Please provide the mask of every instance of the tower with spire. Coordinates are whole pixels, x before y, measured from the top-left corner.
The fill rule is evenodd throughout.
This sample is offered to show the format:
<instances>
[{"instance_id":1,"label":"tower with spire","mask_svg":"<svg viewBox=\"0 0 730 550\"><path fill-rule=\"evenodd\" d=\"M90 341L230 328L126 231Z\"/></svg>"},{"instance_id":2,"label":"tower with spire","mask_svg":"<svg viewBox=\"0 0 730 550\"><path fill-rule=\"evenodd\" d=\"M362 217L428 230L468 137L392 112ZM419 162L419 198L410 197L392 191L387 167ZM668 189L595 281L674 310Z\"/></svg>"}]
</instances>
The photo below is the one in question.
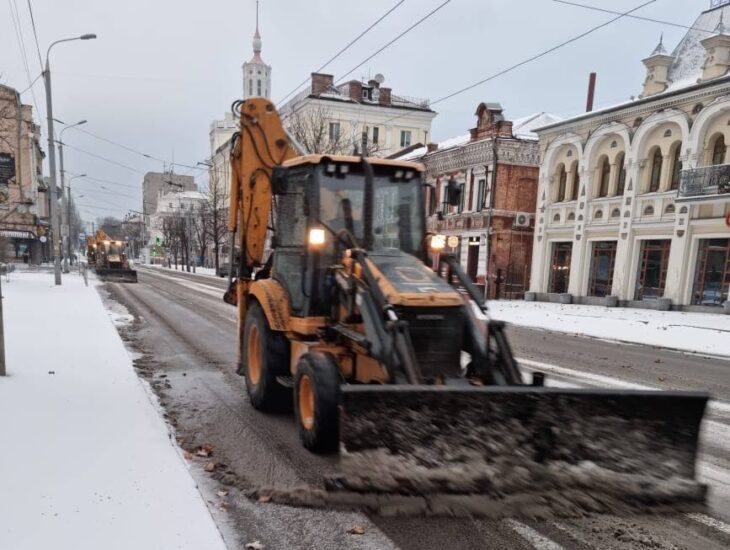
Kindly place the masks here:
<instances>
[{"instance_id":1,"label":"tower with spire","mask_svg":"<svg viewBox=\"0 0 730 550\"><path fill-rule=\"evenodd\" d=\"M243 77L243 99L247 99L251 97L263 97L270 98L271 92L271 66L266 64L261 57L262 43L259 27L259 1L256 1L256 28L252 43L253 49L253 56L250 61L246 62L242 65Z\"/></svg>"}]
</instances>

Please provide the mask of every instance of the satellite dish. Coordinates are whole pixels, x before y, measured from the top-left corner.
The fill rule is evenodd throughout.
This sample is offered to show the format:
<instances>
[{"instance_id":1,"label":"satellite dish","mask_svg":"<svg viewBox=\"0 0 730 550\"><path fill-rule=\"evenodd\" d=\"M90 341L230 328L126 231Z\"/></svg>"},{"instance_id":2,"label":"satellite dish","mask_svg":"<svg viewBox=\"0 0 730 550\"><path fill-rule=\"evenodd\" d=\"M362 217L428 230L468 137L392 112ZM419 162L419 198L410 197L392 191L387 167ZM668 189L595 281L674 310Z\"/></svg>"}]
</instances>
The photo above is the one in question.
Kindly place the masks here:
<instances>
[{"instance_id":1,"label":"satellite dish","mask_svg":"<svg viewBox=\"0 0 730 550\"><path fill-rule=\"evenodd\" d=\"M385 79L383 75L381 73L377 73L374 77L374 79L378 84L382 84L383 83Z\"/></svg>"}]
</instances>

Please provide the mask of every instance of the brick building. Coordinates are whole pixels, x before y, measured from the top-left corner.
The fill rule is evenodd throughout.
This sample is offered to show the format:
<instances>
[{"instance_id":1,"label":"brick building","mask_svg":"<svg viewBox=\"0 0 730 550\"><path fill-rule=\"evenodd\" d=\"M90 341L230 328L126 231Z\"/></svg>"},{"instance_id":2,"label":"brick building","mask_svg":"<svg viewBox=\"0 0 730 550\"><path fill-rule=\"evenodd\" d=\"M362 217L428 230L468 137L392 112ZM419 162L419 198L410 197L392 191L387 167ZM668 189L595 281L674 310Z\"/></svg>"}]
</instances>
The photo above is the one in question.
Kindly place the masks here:
<instances>
[{"instance_id":1,"label":"brick building","mask_svg":"<svg viewBox=\"0 0 730 550\"><path fill-rule=\"evenodd\" d=\"M471 279L482 287L488 282L488 298L521 298L529 285L530 270L539 165L537 137L531 129L557 121L556 117L541 112L515 121L505 119L502 107L497 103L481 103L476 110L477 124L468 134L436 144L432 143L396 157L402 160L412 160L424 163L429 187L426 195L427 225L429 231L447 235L446 253L454 253ZM457 207L448 205L446 189L450 181L461 190L460 203Z\"/></svg>"},{"instance_id":2,"label":"brick building","mask_svg":"<svg viewBox=\"0 0 730 550\"><path fill-rule=\"evenodd\" d=\"M50 233L48 188L42 176L42 162L44 155L40 146L40 127L34 123L31 105L23 105L16 90L0 84L0 248L0 257L12 261L28 260L34 263L39 263L50 256Z\"/></svg>"}]
</instances>

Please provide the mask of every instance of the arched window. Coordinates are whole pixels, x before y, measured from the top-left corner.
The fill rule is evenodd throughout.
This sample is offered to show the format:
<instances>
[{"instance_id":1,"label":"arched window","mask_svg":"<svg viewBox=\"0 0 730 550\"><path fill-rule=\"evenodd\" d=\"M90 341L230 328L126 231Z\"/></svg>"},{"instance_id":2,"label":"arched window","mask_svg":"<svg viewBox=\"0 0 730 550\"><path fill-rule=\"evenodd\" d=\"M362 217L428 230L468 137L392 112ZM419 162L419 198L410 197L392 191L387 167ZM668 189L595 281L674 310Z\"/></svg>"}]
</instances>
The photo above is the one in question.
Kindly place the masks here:
<instances>
[{"instance_id":1,"label":"arched window","mask_svg":"<svg viewBox=\"0 0 730 550\"><path fill-rule=\"evenodd\" d=\"M712 165L720 165L725 163L725 159L727 148L725 142L724 135L721 134L716 138L713 149L712 158Z\"/></svg>"},{"instance_id":2,"label":"arched window","mask_svg":"<svg viewBox=\"0 0 730 550\"><path fill-rule=\"evenodd\" d=\"M567 180L567 174L565 168L565 166L561 164L558 174L558 192L556 202L562 202L565 200Z\"/></svg>"},{"instance_id":3,"label":"arched window","mask_svg":"<svg viewBox=\"0 0 730 550\"><path fill-rule=\"evenodd\" d=\"M559 222L560 220L560 214L558 213L556 213L553 218L553 222Z\"/></svg>"},{"instance_id":4,"label":"arched window","mask_svg":"<svg viewBox=\"0 0 730 550\"><path fill-rule=\"evenodd\" d=\"M616 195L619 196L623 195L625 190L626 175L625 162L625 156L623 153L618 156L616 161L619 172L618 173L618 178Z\"/></svg>"},{"instance_id":5,"label":"arched window","mask_svg":"<svg viewBox=\"0 0 730 550\"><path fill-rule=\"evenodd\" d=\"M567 219L569 221L574 221L575 219L575 214L576 213L572 212L568 214Z\"/></svg>"},{"instance_id":6,"label":"arched window","mask_svg":"<svg viewBox=\"0 0 730 550\"><path fill-rule=\"evenodd\" d=\"M594 218L597 219L602 219L603 217L603 211L601 210L597 210L594 215Z\"/></svg>"},{"instance_id":7,"label":"arched window","mask_svg":"<svg viewBox=\"0 0 730 550\"><path fill-rule=\"evenodd\" d=\"M603 157L603 161L601 165L600 177L598 197L604 197L608 196L610 179L610 165L607 157Z\"/></svg>"},{"instance_id":8,"label":"arched window","mask_svg":"<svg viewBox=\"0 0 730 550\"><path fill-rule=\"evenodd\" d=\"M618 208L614 208L611 213L611 217L614 218L620 217L620 211Z\"/></svg>"},{"instance_id":9,"label":"arched window","mask_svg":"<svg viewBox=\"0 0 730 550\"><path fill-rule=\"evenodd\" d=\"M681 146L682 146L681 142L675 147L674 154L672 160L672 169L671 176L670 189L675 190L679 188L680 179L682 168L682 162L680 159Z\"/></svg>"},{"instance_id":10,"label":"arched window","mask_svg":"<svg viewBox=\"0 0 730 550\"><path fill-rule=\"evenodd\" d=\"M649 186L649 192L656 192L659 188L662 168L663 158L660 150L657 146L653 155L652 160L650 177Z\"/></svg>"},{"instance_id":11,"label":"arched window","mask_svg":"<svg viewBox=\"0 0 730 550\"><path fill-rule=\"evenodd\" d=\"M654 215L654 210L653 206L649 205L647 206L646 206L643 212L643 215L648 216Z\"/></svg>"},{"instance_id":12,"label":"arched window","mask_svg":"<svg viewBox=\"0 0 730 550\"><path fill-rule=\"evenodd\" d=\"M571 196L570 200L577 200L578 198L580 183L580 179L578 163L575 162L572 169L573 171L573 184Z\"/></svg>"}]
</instances>

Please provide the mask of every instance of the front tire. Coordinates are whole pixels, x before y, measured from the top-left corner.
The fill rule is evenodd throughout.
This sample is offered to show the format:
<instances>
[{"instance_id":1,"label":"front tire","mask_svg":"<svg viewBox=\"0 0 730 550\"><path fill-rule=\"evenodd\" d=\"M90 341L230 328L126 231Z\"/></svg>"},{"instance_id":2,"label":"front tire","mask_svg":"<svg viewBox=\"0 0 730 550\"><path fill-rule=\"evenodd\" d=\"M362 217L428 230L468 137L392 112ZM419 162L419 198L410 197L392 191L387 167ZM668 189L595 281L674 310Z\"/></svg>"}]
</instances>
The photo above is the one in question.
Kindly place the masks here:
<instances>
[{"instance_id":1,"label":"front tire","mask_svg":"<svg viewBox=\"0 0 730 550\"><path fill-rule=\"evenodd\" d=\"M261 305L257 302L253 302L248 309L244 326L242 361L248 395L252 404L255 409L268 412L285 410L291 405L291 391L276 380L277 376L289 376L289 344L286 338L282 333L271 330Z\"/></svg>"},{"instance_id":2,"label":"front tire","mask_svg":"<svg viewBox=\"0 0 730 550\"><path fill-rule=\"evenodd\" d=\"M315 453L321 454L337 452L339 443L339 410L341 375L336 361L330 354L319 352L311 352L303 355L298 362L294 386L294 406L300 439L305 448Z\"/></svg>"}]
</instances>

